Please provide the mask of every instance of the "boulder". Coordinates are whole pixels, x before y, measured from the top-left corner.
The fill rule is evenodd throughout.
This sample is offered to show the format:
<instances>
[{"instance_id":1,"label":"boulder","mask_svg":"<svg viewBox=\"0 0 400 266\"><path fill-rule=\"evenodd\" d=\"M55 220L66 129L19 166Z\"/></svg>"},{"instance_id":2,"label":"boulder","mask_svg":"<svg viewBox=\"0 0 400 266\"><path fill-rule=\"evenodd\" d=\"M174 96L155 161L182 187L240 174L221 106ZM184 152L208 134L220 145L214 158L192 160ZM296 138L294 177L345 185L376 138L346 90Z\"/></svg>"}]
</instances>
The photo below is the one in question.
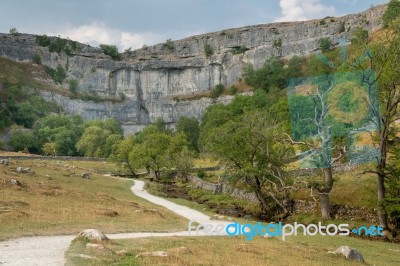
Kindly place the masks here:
<instances>
[{"instance_id":1,"label":"boulder","mask_svg":"<svg viewBox=\"0 0 400 266\"><path fill-rule=\"evenodd\" d=\"M16 167L16 172L19 173L29 174L33 174L36 172L30 168L20 167Z\"/></svg>"},{"instance_id":2,"label":"boulder","mask_svg":"<svg viewBox=\"0 0 400 266\"><path fill-rule=\"evenodd\" d=\"M0 164L5 165L9 165L9 160L7 159L0 159Z\"/></svg>"},{"instance_id":3,"label":"boulder","mask_svg":"<svg viewBox=\"0 0 400 266\"><path fill-rule=\"evenodd\" d=\"M86 179L90 179L90 173L86 172L80 174L81 177Z\"/></svg>"},{"instance_id":4,"label":"boulder","mask_svg":"<svg viewBox=\"0 0 400 266\"><path fill-rule=\"evenodd\" d=\"M6 181L8 182L8 183L14 186L21 186L22 188L22 183L19 181L15 179L11 179Z\"/></svg>"},{"instance_id":5,"label":"boulder","mask_svg":"<svg viewBox=\"0 0 400 266\"><path fill-rule=\"evenodd\" d=\"M104 241L109 240L107 236L100 231L95 229L88 229L81 232L76 236L74 240L79 240L83 238L85 238L89 240L100 241Z\"/></svg>"},{"instance_id":6,"label":"boulder","mask_svg":"<svg viewBox=\"0 0 400 266\"><path fill-rule=\"evenodd\" d=\"M346 246L341 246L333 252L333 253L337 255L341 255L345 257L350 260L355 260L360 262L364 262L364 259L361 253L356 249Z\"/></svg>"}]
</instances>

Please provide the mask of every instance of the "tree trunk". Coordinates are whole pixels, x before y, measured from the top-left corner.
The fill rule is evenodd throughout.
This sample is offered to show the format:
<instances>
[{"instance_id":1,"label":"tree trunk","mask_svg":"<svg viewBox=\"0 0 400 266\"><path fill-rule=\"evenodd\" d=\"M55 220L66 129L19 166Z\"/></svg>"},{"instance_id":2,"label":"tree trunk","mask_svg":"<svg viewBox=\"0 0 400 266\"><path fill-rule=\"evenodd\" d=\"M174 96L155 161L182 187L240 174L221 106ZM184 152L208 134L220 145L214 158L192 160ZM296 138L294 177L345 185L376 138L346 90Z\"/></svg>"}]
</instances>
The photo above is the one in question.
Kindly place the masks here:
<instances>
[{"instance_id":1,"label":"tree trunk","mask_svg":"<svg viewBox=\"0 0 400 266\"><path fill-rule=\"evenodd\" d=\"M329 198L329 194L324 193L320 193L320 207L322 219L327 220L331 218L330 213L330 207Z\"/></svg>"},{"instance_id":2,"label":"tree trunk","mask_svg":"<svg viewBox=\"0 0 400 266\"><path fill-rule=\"evenodd\" d=\"M267 214L268 210L268 205L264 194L262 193L261 188L261 183L258 177L256 177L258 176L254 177L255 182L254 187L254 191L256 195L256 196L259 201L261 205L261 208L264 213ZM249 181L248 179L247 179L246 177L247 181ZM247 182L249 183L251 182Z\"/></svg>"},{"instance_id":3,"label":"tree trunk","mask_svg":"<svg viewBox=\"0 0 400 266\"><path fill-rule=\"evenodd\" d=\"M388 222L388 217L384 209L382 204L385 198L385 188L384 186L386 174L385 173L386 167L387 145L387 141L386 132L388 127L387 127L384 119L383 122L384 127L380 134L381 134L380 146L379 148L381 157L377 166L378 178L377 182L378 182L377 186L378 192L377 190L378 206L378 216L380 228L381 227L385 229L389 229Z\"/></svg>"},{"instance_id":4,"label":"tree trunk","mask_svg":"<svg viewBox=\"0 0 400 266\"><path fill-rule=\"evenodd\" d=\"M384 180L385 177L383 173L378 173L378 216L380 228L381 227L385 229L389 229L388 222L388 217L384 209L383 208L382 204L385 197L385 193Z\"/></svg>"},{"instance_id":5,"label":"tree trunk","mask_svg":"<svg viewBox=\"0 0 400 266\"><path fill-rule=\"evenodd\" d=\"M319 189L320 201L320 207L322 219L331 219L330 211L329 194L331 192L333 185L333 183L332 168L323 168L324 180L325 183L323 188Z\"/></svg>"}]
</instances>

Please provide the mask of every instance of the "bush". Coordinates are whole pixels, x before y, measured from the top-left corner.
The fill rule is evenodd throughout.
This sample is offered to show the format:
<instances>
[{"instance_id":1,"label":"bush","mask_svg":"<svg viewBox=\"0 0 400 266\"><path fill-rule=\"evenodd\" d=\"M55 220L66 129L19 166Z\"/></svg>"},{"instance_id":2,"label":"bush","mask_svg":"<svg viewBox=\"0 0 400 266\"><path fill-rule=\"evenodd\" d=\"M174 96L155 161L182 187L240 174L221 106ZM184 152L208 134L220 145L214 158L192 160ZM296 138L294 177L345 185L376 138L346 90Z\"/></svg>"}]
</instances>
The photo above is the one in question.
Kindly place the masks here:
<instances>
[{"instance_id":1,"label":"bush","mask_svg":"<svg viewBox=\"0 0 400 266\"><path fill-rule=\"evenodd\" d=\"M213 54L213 50L210 44L206 43L204 46L204 51L207 58L211 56Z\"/></svg>"},{"instance_id":2,"label":"bush","mask_svg":"<svg viewBox=\"0 0 400 266\"><path fill-rule=\"evenodd\" d=\"M73 79L72 78L69 82L69 88L71 92L75 94L77 93L78 85L79 85L77 80Z\"/></svg>"},{"instance_id":3,"label":"bush","mask_svg":"<svg viewBox=\"0 0 400 266\"><path fill-rule=\"evenodd\" d=\"M206 172L203 170L199 170L197 173L197 177L201 179L205 179L207 176Z\"/></svg>"},{"instance_id":4,"label":"bush","mask_svg":"<svg viewBox=\"0 0 400 266\"><path fill-rule=\"evenodd\" d=\"M50 38L46 35L41 35L43 36L36 36L36 42L39 46L46 47L50 45L51 43L51 42Z\"/></svg>"},{"instance_id":5,"label":"bush","mask_svg":"<svg viewBox=\"0 0 400 266\"><path fill-rule=\"evenodd\" d=\"M54 69L50 67L46 66L45 69L46 73L51 77L55 83L62 84L67 75L65 69L59 64L57 67L57 69Z\"/></svg>"},{"instance_id":6,"label":"bush","mask_svg":"<svg viewBox=\"0 0 400 266\"><path fill-rule=\"evenodd\" d=\"M246 47L244 46L237 46L239 47L234 47L233 50L233 54L242 54L246 52L248 50L250 50Z\"/></svg>"},{"instance_id":7,"label":"bush","mask_svg":"<svg viewBox=\"0 0 400 266\"><path fill-rule=\"evenodd\" d=\"M358 45L367 43L368 41L368 35L369 35L368 31L363 29L364 28L358 27L354 30L354 31L352 35L351 42L354 44L358 44Z\"/></svg>"},{"instance_id":8,"label":"bush","mask_svg":"<svg viewBox=\"0 0 400 266\"><path fill-rule=\"evenodd\" d=\"M396 18L400 16L400 1L398 0L390 0L387 10L385 12L382 17L383 22L385 27L389 26L390 22L394 21Z\"/></svg>"},{"instance_id":9,"label":"bush","mask_svg":"<svg viewBox=\"0 0 400 266\"><path fill-rule=\"evenodd\" d=\"M228 90L228 94L231 95L236 95L238 91L237 87L234 85L232 85Z\"/></svg>"},{"instance_id":10,"label":"bush","mask_svg":"<svg viewBox=\"0 0 400 266\"><path fill-rule=\"evenodd\" d=\"M171 51L175 49L175 45L171 39L167 39L166 43L164 45L167 49Z\"/></svg>"},{"instance_id":11,"label":"bush","mask_svg":"<svg viewBox=\"0 0 400 266\"><path fill-rule=\"evenodd\" d=\"M18 36L20 34L16 28L14 27L10 29L9 32L11 35Z\"/></svg>"},{"instance_id":12,"label":"bush","mask_svg":"<svg viewBox=\"0 0 400 266\"><path fill-rule=\"evenodd\" d=\"M38 54L34 54L32 58L33 63L40 65L42 63L41 60L41 56Z\"/></svg>"},{"instance_id":13,"label":"bush","mask_svg":"<svg viewBox=\"0 0 400 266\"><path fill-rule=\"evenodd\" d=\"M121 60L121 55L118 51L118 49L115 45L101 44L100 47L103 51L103 53L109 56L114 60Z\"/></svg>"},{"instance_id":14,"label":"bush","mask_svg":"<svg viewBox=\"0 0 400 266\"><path fill-rule=\"evenodd\" d=\"M330 49L332 45L332 44L331 40L327 37L325 38L321 38L318 43L319 43L320 50L323 52L328 52Z\"/></svg>"},{"instance_id":15,"label":"bush","mask_svg":"<svg viewBox=\"0 0 400 266\"><path fill-rule=\"evenodd\" d=\"M339 28L339 33L342 33L346 31L345 26L345 22L344 21L340 23Z\"/></svg>"},{"instance_id":16,"label":"bush","mask_svg":"<svg viewBox=\"0 0 400 266\"><path fill-rule=\"evenodd\" d=\"M216 98L220 96L223 92L224 90L224 86L221 84L217 84L219 85L216 85L214 89L212 91L211 96L212 98Z\"/></svg>"}]
</instances>

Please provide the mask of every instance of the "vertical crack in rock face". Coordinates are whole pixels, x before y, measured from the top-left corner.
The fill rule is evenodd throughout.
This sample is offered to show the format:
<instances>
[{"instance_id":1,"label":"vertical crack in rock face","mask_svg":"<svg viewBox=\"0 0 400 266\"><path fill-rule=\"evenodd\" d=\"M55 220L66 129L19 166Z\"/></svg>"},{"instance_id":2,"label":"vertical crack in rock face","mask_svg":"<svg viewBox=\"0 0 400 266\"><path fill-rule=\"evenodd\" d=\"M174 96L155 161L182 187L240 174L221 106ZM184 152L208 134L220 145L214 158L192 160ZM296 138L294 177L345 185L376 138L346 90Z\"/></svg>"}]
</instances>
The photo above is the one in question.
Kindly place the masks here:
<instances>
[{"instance_id":1,"label":"vertical crack in rock face","mask_svg":"<svg viewBox=\"0 0 400 266\"><path fill-rule=\"evenodd\" d=\"M33 55L39 54L43 65L54 68L61 64L67 71L67 77L62 85L63 88L68 88L70 80L75 79L79 84L77 90L81 95L85 94L97 98L97 102L71 98L46 91L41 92L46 99L53 99L60 103L68 113L79 113L87 119L113 117L122 123L126 133L134 133L159 117L172 124L181 116L193 116L200 119L206 108L215 102L228 103L233 97L223 96L216 100L205 98L194 100L177 100L177 98L200 98L196 96L212 89L218 84L229 86L234 84L243 76L243 68L248 63L259 69L272 56L288 58L294 55L307 55L319 52L319 39L329 37L335 46L343 39L349 40L353 31L358 27L373 31L381 27L381 17L387 6L380 5L358 14L353 14L338 18L327 18L301 22L274 23L231 29L190 37L167 44L159 44L128 52L122 53L122 61L115 61L103 54L101 49L79 44L79 49L67 55L63 53L49 52L48 47L39 47L36 36L24 34L18 35L0 34L0 56L17 61L31 62ZM339 30L343 24L346 31ZM282 44L275 45L280 39ZM209 48L206 56L205 47ZM51 37L54 41L58 37Z\"/></svg>"}]
</instances>

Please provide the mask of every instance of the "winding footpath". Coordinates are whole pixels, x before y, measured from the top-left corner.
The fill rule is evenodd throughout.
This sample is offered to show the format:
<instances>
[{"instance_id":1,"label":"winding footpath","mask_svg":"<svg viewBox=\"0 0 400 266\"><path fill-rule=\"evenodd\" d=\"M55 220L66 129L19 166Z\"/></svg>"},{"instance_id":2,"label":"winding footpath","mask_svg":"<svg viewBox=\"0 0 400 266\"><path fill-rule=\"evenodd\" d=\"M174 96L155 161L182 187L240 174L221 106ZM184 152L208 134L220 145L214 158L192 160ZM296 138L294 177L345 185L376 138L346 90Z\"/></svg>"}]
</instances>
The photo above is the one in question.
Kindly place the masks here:
<instances>
[{"instance_id":1,"label":"winding footpath","mask_svg":"<svg viewBox=\"0 0 400 266\"><path fill-rule=\"evenodd\" d=\"M67 235L65 236L50 236L28 237L21 238L0 242L0 266L6 265L9 266L40 266L44 265L49 266L59 266L65 264L64 255L75 235ZM131 188L132 192L136 195L154 204L162 206L179 215L189 220L192 220L202 224L226 224L229 222L216 221L210 220L210 217L200 212L187 207L179 205L159 197L153 196L143 189L145 183L140 180L134 180L135 184ZM182 236L189 236L188 230L170 233L153 233L145 232L110 234L106 235L111 239L119 239L136 238L155 237ZM205 235L204 232L200 232L199 235Z\"/></svg>"}]
</instances>

